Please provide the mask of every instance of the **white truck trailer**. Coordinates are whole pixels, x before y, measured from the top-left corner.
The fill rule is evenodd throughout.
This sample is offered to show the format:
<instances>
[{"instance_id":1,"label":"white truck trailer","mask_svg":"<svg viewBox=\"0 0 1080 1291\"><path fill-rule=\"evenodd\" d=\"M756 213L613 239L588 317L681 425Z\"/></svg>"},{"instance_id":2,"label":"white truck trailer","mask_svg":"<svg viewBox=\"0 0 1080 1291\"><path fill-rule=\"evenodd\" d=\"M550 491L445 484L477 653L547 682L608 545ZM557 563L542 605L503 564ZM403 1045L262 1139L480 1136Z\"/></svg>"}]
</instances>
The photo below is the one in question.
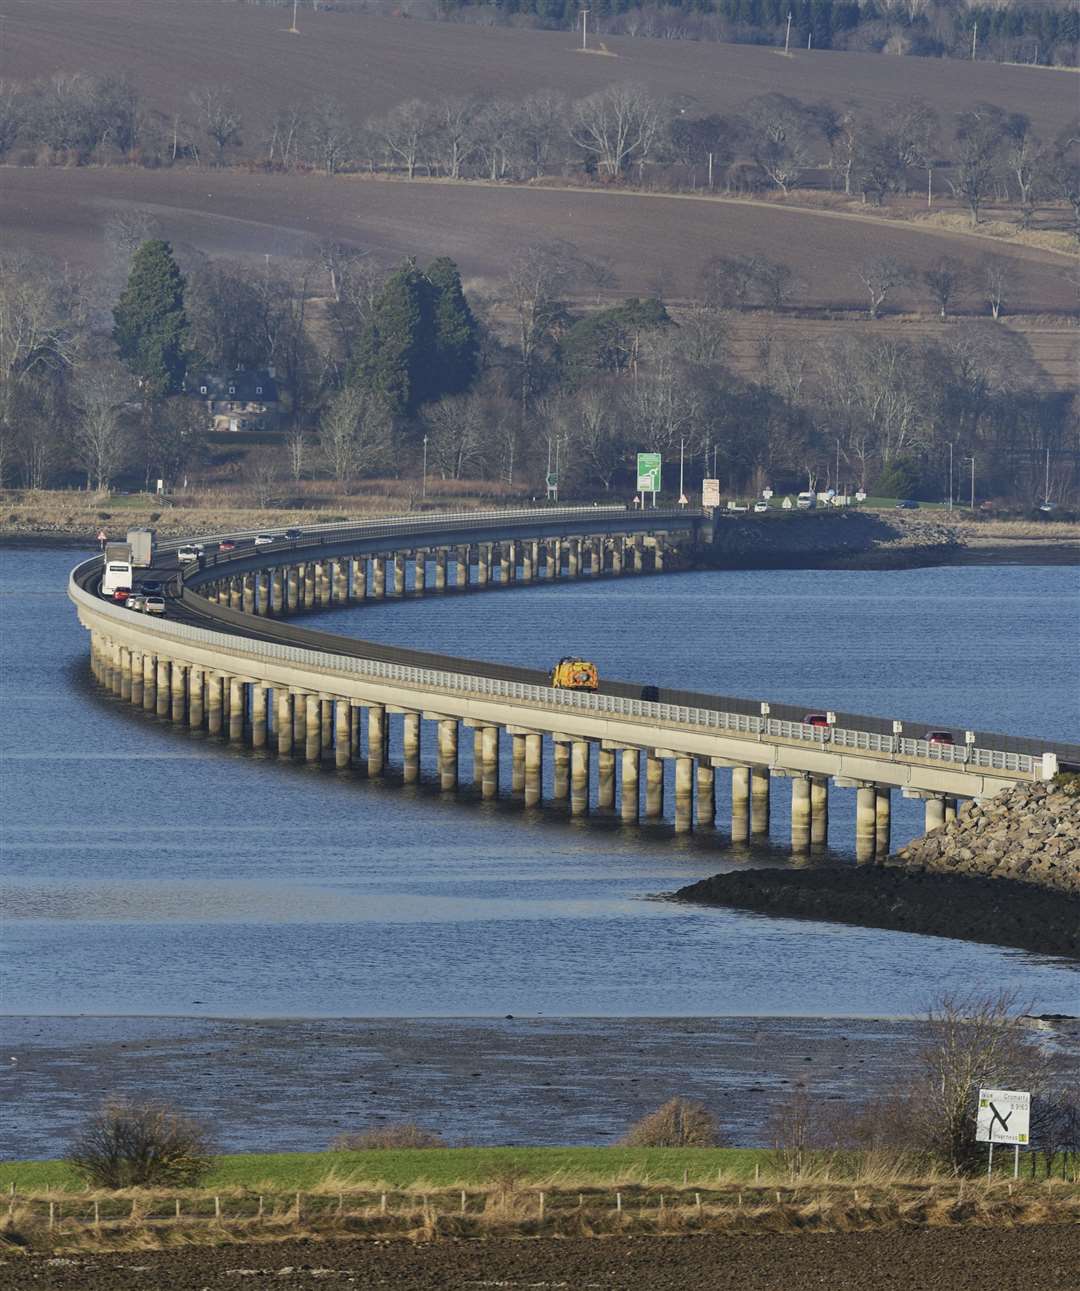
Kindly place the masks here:
<instances>
[{"instance_id":1,"label":"white truck trailer","mask_svg":"<svg viewBox=\"0 0 1080 1291\"><path fill-rule=\"evenodd\" d=\"M155 535L154 530L146 529L134 529L127 532L127 543L130 548L132 562L135 567L142 568L152 567L154 555Z\"/></svg>"}]
</instances>

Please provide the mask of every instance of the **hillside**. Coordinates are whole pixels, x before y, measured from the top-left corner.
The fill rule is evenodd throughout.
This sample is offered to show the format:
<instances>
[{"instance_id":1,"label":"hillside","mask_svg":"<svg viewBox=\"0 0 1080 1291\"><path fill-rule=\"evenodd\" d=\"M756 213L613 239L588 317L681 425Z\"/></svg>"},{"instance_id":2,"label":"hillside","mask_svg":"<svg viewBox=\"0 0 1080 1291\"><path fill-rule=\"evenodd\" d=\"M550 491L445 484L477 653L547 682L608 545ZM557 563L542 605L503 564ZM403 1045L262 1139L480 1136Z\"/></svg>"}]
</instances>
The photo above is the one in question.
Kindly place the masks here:
<instances>
[{"instance_id":1,"label":"hillside","mask_svg":"<svg viewBox=\"0 0 1080 1291\"><path fill-rule=\"evenodd\" d=\"M518 98L541 88L555 88L577 98L617 80L637 81L658 94L682 96L691 112L731 111L755 95L774 89L807 100L857 101L885 116L893 104L913 94L930 100L944 118L982 99L1030 115L1042 136L1053 137L1075 112L1077 81L1072 72L994 64L805 50L787 59L771 48L611 37L605 41L613 57L582 55L571 34L414 21L347 11L303 12L300 37L287 34L291 15L283 9L214 0L6 0L0 50L0 77L27 80L61 71L126 72L151 105L168 115L186 110L192 87L211 84L231 89L245 114L244 152L260 153L263 127L277 107L329 94L342 101L358 122L409 98L478 93Z\"/></svg>"},{"instance_id":2,"label":"hillside","mask_svg":"<svg viewBox=\"0 0 1080 1291\"><path fill-rule=\"evenodd\" d=\"M294 257L308 255L321 238L331 237L364 246L380 259L393 263L408 255L453 257L474 285L492 285L502 277L511 255L524 245L558 236L572 240L588 255L609 257L618 279L617 294L645 294L661 286L668 297L694 296L701 266L716 254L759 253L789 261L807 282L806 304L864 307L866 300L853 268L862 258L886 253L917 266L946 251L976 269L989 253L1007 259L1012 267L1011 308L1017 311L1063 311L1075 308L1075 290L1064 273L1070 258L1038 250L908 225L745 202L625 193L305 175L253 175L236 171L4 168L0 173L0 237L6 245L28 249L85 267L100 268L104 259L103 229L113 211L134 207L151 211L166 237L212 255Z\"/></svg>"}]
</instances>

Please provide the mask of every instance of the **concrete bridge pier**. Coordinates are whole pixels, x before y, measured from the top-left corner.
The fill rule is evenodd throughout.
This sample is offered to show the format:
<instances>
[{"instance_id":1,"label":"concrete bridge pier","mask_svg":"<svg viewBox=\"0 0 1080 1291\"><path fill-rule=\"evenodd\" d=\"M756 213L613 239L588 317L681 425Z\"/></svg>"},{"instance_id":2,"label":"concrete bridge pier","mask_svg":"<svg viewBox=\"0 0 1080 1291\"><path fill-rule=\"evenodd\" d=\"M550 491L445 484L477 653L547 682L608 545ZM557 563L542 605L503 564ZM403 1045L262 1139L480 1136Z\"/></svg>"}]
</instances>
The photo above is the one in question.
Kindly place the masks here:
<instances>
[{"instance_id":1,"label":"concrete bridge pier","mask_svg":"<svg viewBox=\"0 0 1080 1291\"><path fill-rule=\"evenodd\" d=\"M132 679L132 660L131 651L125 647L120 648L120 683L119 694L121 699L127 702L131 701Z\"/></svg>"},{"instance_id":2,"label":"concrete bridge pier","mask_svg":"<svg viewBox=\"0 0 1080 1291\"><path fill-rule=\"evenodd\" d=\"M193 666L188 669L188 715L189 727L194 730L202 730L205 720L204 685L204 675L202 669Z\"/></svg>"},{"instance_id":3,"label":"concrete bridge pier","mask_svg":"<svg viewBox=\"0 0 1080 1291\"><path fill-rule=\"evenodd\" d=\"M515 795L523 792L525 781L525 734L516 732L511 732L511 790Z\"/></svg>"},{"instance_id":4,"label":"concrete bridge pier","mask_svg":"<svg viewBox=\"0 0 1080 1291\"><path fill-rule=\"evenodd\" d=\"M157 663L156 712L158 717L168 717L170 708L170 661L159 656Z\"/></svg>"},{"instance_id":5,"label":"concrete bridge pier","mask_svg":"<svg viewBox=\"0 0 1080 1291\"><path fill-rule=\"evenodd\" d=\"M384 599L386 594L386 558L382 554L371 557L371 594L374 599Z\"/></svg>"},{"instance_id":6,"label":"concrete bridge pier","mask_svg":"<svg viewBox=\"0 0 1080 1291\"><path fill-rule=\"evenodd\" d=\"M481 543L477 546L476 566L476 580L479 587L485 589L489 586L490 581L492 554L491 544Z\"/></svg>"},{"instance_id":7,"label":"concrete bridge pier","mask_svg":"<svg viewBox=\"0 0 1080 1291\"><path fill-rule=\"evenodd\" d=\"M426 589L426 551L418 549L413 555L413 591L418 594L423 594Z\"/></svg>"},{"instance_id":8,"label":"concrete bridge pier","mask_svg":"<svg viewBox=\"0 0 1080 1291\"><path fill-rule=\"evenodd\" d=\"M269 582L269 603L268 612L279 617L284 611L284 583L283 572L280 567L275 567L270 571Z\"/></svg>"},{"instance_id":9,"label":"concrete bridge pier","mask_svg":"<svg viewBox=\"0 0 1080 1291\"><path fill-rule=\"evenodd\" d=\"M464 545L456 550L456 562L455 585L460 590L465 590L469 587L470 563L470 550L468 545Z\"/></svg>"},{"instance_id":10,"label":"concrete bridge pier","mask_svg":"<svg viewBox=\"0 0 1080 1291\"><path fill-rule=\"evenodd\" d=\"M316 600L317 605L321 608L327 608L331 603L331 583L327 561L322 560L315 562Z\"/></svg>"},{"instance_id":11,"label":"concrete bridge pier","mask_svg":"<svg viewBox=\"0 0 1080 1291\"><path fill-rule=\"evenodd\" d=\"M320 699L319 711L320 717L320 742L321 750L325 753L333 747L333 723L334 719L333 698L323 695Z\"/></svg>"},{"instance_id":12,"label":"concrete bridge pier","mask_svg":"<svg viewBox=\"0 0 1080 1291\"><path fill-rule=\"evenodd\" d=\"M499 586L505 586L510 582L511 570L509 550L509 544L504 541L497 544L497 554L499 573Z\"/></svg>"},{"instance_id":13,"label":"concrete bridge pier","mask_svg":"<svg viewBox=\"0 0 1080 1291\"><path fill-rule=\"evenodd\" d=\"M539 733L530 733L525 736L524 801L526 807L538 805L542 799L543 769L543 736Z\"/></svg>"},{"instance_id":14,"label":"concrete bridge pier","mask_svg":"<svg viewBox=\"0 0 1080 1291\"><path fill-rule=\"evenodd\" d=\"M891 839L891 789L886 785L877 784L875 788L875 812L876 832L875 849L878 857L885 857L889 854Z\"/></svg>"},{"instance_id":15,"label":"concrete bridge pier","mask_svg":"<svg viewBox=\"0 0 1080 1291\"><path fill-rule=\"evenodd\" d=\"M348 601L349 597L348 585L349 581L349 568L348 559L340 558L333 561L333 600L336 605L343 605Z\"/></svg>"},{"instance_id":16,"label":"concrete bridge pier","mask_svg":"<svg viewBox=\"0 0 1080 1291\"><path fill-rule=\"evenodd\" d=\"M696 766L696 819L699 826L713 826L715 822L715 772L710 762L699 760Z\"/></svg>"},{"instance_id":17,"label":"concrete bridge pier","mask_svg":"<svg viewBox=\"0 0 1080 1291\"><path fill-rule=\"evenodd\" d=\"M947 798L944 801L944 823L947 824L955 821L957 817L958 811L957 798Z\"/></svg>"},{"instance_id":18,"label":"concrete bridge pier","mask_svg":"<svg viewBox=\"0 0 1080 1291\"><path fill-rule=\"evenodd\" d=\"M206 705L207 733L213 736L220 736L223 729L224 712L223 703L223 685L221 676L215 673L206 673Z\"/></svg>"},{"instance_id":19,"label":"concrete bridge pier","mask_svg":"<svg viewBox=\"0 0 1080 1291\"><path fill-rule=\"evenodd\" d=\"M421 736L421 716L419 712L405 712L402 721L402 745L403 783L416 783L420 778Z\"/></svg>"},{"instance_id":20,"label":"concrete bridge pier","mask_svg":"<svg viewBox=\"0 0 1080 1291\"><path fill-rule=\"evenodd\" d=\"M650 750L646 754L645 795L645 818L650 819L662 818L664 811L664 766L663 759Z\"/></svg>"},{"instance_id":21,"label":"concrete bridge pier","mask_svg":"<svg viewBox=\"0 0 1080 1291\"><path fill-rule=\"evenodd\" d=\"M544 575L546 580L553 580L559 577L561 561L561 544L559 539L547 539L545 546L545 554Z\"/></svg>"},{"instance_id":22,"label":"concrete bridge pier","mask_svg":"<svg viewBox=\"0 0 1080 1291\"><path fill-rule=\"evenodd\" d=\"M570 791L571 815L587 815L589 807L590 753L590 742L583 740L574 740L570 746L571 758Z\"/></svg>"},{"instance_id":23,"label":"concrete bridge pier","mask_svg":"<svg viewBox=\"0 0 1080 1291\"><path fill-rule=\"evenodd\" d=\"M240 609L247 614L253 614L255 610L255 603L254 580L253 575L249 573L238 576L237 582L239 586L240 602Z\"/></svg>"},{"instance_id":24,"label":"concrete bridge pier","mask_svg":"<svg viewBox=\"0 0 1080 1291\"><path fill-rule=\"evenodd\" d=\"M600 537L592 537L587 540L589 555L589 575L594 578L601 576L604 571L604 539Z\"/></svg>"},{"instance_id":25,"label":"concrete bridge pier","mask_svg":"<svg viewBox=\"0 0 1080 1291\"><path fill-rule=\"evenodd\" d=\"M616 756L614 750L598 746L597 751L597 808L606 811L613 811L615 807L616 787Z\"/></svg>"},{"instance_id":26,"label":"concrete bridge pier","mask_svg":"<svg viewBox=\"0 0 1080 1291\"><path fill-rule=\"evenodd\" d=\"M755 837L768 836L770 827L770 803L771 781L770 773L768 767L751 767L751 835Z\"/></svg>"},{"instance_id":27,"label":"concrete bridge pier","mask_svg":"<svg viewBox=\"0 0 1080 1291\"><path fill-rule=\"evenodd\" d=\"M632 540L631 553L631 565L632 569L635 574L642 574L644 571L644 559L642 542L640 536L634 536Z\"/></svg>"},{"instance_id":28,"label":"concrete bridge pier","mask_svg":"<svg viewBox=\"0 0 1080 1291\"><path fill-rule=\"evenodd\" d=\"M300 603L300 572L298 566L288 566L285 577L285 612L290 615L296 613Z\"/></svg>"},{"instance_id":29,"label":"concrete bridge pier","mask_svg":"<svg viewBox=\"0 0 1080 1291\"><path fill-rule=\"evenodd\" d=\"M736 766L732 768L731 785L731 842L746 842L750 833L750 824L751 769L747 766Z\"/></svg>"},{"instance_id":30,"label":"concrete bridge pier","mask_svg":"<svg viewBox=\"0 0 1080 1291\"><path fill-rule=\"evenodd\" d=\"M306 751L307 729L307 715L306 692L300 691L293 691L293 703L292 707L293 721L293 750L298 753Z\"/></svg>"},{"instance_id":31,"label":"concrete bridge pier","mask_svg":"<svg viewBox=\"0 0 1080 1291\"><path fill-rule=\"evenodd\" d=\"M816 776L811 778L810 786L811 808L811 845L816 846L825 846L828 840L829 796L829 782L827 777Z\"/></svg>"},{"instance_id":32,"label":"concrete bridge pier","mask_svg":"<svg viewBox=\"0 0 1080 1291\"><path fill-rule=\"evenodd\" d=\"M355 602L362 602L366 599L367 587L367 560L365 556L353 556L351 560L351 600Z\"/></svg>"},{"instance_id":33,"label":"concrete bridge pier","mask_svg":"<svg viewBox=\"0 0 1080 1291\"><path fill-rule=\"evenodd\" d=\"M149 712L156 711L156 659L153 654L147 653L143 657L143 710Z\"/></svg>"},{"instance_id":34,"label":"concrete bridge pier","mask_svg":"<svg viewBox=\"0 0 1080 1291\"><path fill-rule=\"evenodd\" d=\"M143 703L144 668L144 656L142 652L133 651L131 655L131 680L130 701L133 706L141 708Z\"/></svg>"},{"instance_id":35,"label":"concrete bridge pier","mask_svg":"<svg viewBox=\"0 0 1080 1291\"><path fill-rule=\"evenodd\" d=\"M303 572L303 603L304 609L309 611L315 608L317 584L315 562L309 561L302 566Z\"/></svg>"},{"instance_id":36,"label":"concrete bridge pier","mask_svg":"<svg viewBox=\"0 0 1080 1291\"><path fill-rule=\"evenodd\" d=\"M276 727L277 749L279 756L286 757L291 757L293 749L293 726L292 695L286 688L282 687L276 689Z\"/></svg>"},{"instance_id":37,"label":"concrete bridge pier","mask_svg":"<svg viewBox=\"0 0 1080 1291\"><path fill-rule=\"evenodd\" d=\"M485 726L476 730L476 735L481 740L481 794L484 799L493 799L498 796L499 778L499 746L500 728L496 726Z\"/></svg>"},{"instance_id":38,"label":"concrete bridge pier","mask_svg":"<svg viewBox=\"0 0 1080 1291\"><path fill-rule=\"evenodd\" d=\"M797 774L791 777L791 845L794 852L806 852L810 845L812 811L809 777L803 774Z\"/></svg>"},{"instance_id":39,"label":"concrete bridge pier","mask_svg":"<svg viewBox=\"0 0 1080 1291\"><path fill-rule=\"evenodd\" d=\"M453 718L438 718L438 767L440 787L444 792L456 790L458 782L458 721Z\"/></svg>"},{"instance_id":40,"label":"concrete bridge pier","mask_svg":"<svg viewBox=\"0 0 1080 1291\"><path fill-rule=\"evenodd\" d=\"M567 572L569 578L575 579L581 575L581 540L576 538L569 538L566 543L568 549Z\"/></svg>"},{"instance_id":41,"label":"concrete bridge pier","mask_svg":"<svg viewBox=\"0 0 1080 1291\"><path fill-rule=\"evenodd\" d=\"M331 703L333 711L333 741L335 768L339 770L347 770L350 766L352 750L352 735L351 731L352 709L347 699L333 699Z\"/></svg>"},{"instance_id":42,"label":"concrete bridge pier","mask_svg":"<svg viewBox=\"0 0 1080 1291\"><path fill-rule=\"evenodd\" d=\"M876 850L877 826L876 786L863 784L857 788L856 814L856 860L863 861L872 859Z\"/></svg>"},{"instance_id":43,"label":"concrete bridge pier","mask_svg":"<svg viewBox=\"0 0 1080 1291\"><path fill-rule=\"evenodd\" d=\"M268 615L270 606L270 575L268 571L257 571L254 576L255 581L254 590L254 612L258 615L264 617Z\"/></svg>"},{"instance_id":44,"label":"concrete bridge pier","mask_svg":"<svg viewBox=\"0 0 1080 1291\"><path fill-rule=\"evenodd\" d=\"M386 711L384 705L372 704L367 707L367 773L370 779L383 776L385 765L386 741Z\"/></svg>"},{"instance_id":45,"label":"concrete bridge pier","mask_svg":"<svg viewBox=\"0 0 1080 1291\"><path fill-rule=\"evenodd\" d=\"M266 749L268 737L268 714L269 687L257 681L253 681L250 685L251 740L252 748L259 750Z\"/></svg>"},{"instance_id":46,"label":"concrete bridge pier","mask_svg":"<svg viewBox=\"0 0 1080 1291\"><path fill-rule=\"evenodd\" d=\"M675 757L675 802L674 825L676 833L691 832L693 824L693 804L694 760L690 757Z\"/></svg>"},{"instance_id":47,"label":"concrete bridge pier","mask_svg":"<svg viewBox=\"0 0 1080 1291\"><path fill-rule=\"evenodd\" d=\"M534 578L534 560L535 544L527 540L522 543L521 558L521 582L531 584Z\"/></svg>"},{"instance_id":48,"label":"concrete bridge pier","mask_svg":"<svg viewBox=\"0 0 1080 1291\"><path fill-rule=\"evenodd\" d=\"M654 572L663 572L665 556L664 538L663 534L659 533L655 535L653 548L654 558Z\"/></svg>"},{"instance_id":49,"label":"concrete bridge pier","mask_svg":"<svg viewBox=\"0 0 1080 1291\"><path fill-rule=\"evenodd\" d=\"M929 832L945 824L945 817L946 805L944 797L931 796L926 798L924 819L925 831Z\"/></svg>"},{"instance_id":50,"label":"concrete bridge pier","mask_svg":"<svg viewBox=\"0 0 1080 1291\"><path fill-rule=\"evenodd\" d=\"M561 737L555 736L553 742L553 786L552 797L556 800L567 800L570 796L571 758L571 742L568 737Z\"/></svg>"},{"instance_id":51,"label":"concrete bridge pier","mask_svg":"<svg viewBox=\"0 0 1080 1291\"><path fill-rule=\"evenodd\" d=\"M393 594L399 597L404 595L406 584L406 556L404 552L396 552L393 557Z\"/></svg>"},{"instance_id":52,"label":"concrete bridge pier","mask_svg":"<svg viewBox=\"0 0 1080 1291\"><path fill-rule=\"evenodd\" d=\"M244 739L246 686L241 678L233 676L229 680L229 738L231 743L242 743Z\"/></svg>"},{"instance_id":53,"label":"concrete bridge pier","mask_svg":"<svg viewBox=\"0 0 1080 1291\"><path fill-rule=\"evenodd\" d=\"M307 693L304 697L304 707L305 711L304 728L305 732L304 741L305 761L317 763L321 760L322 742L321 704L319 696L314 693Z\"/></svg>"},{"instance_id":54,"label":"concrete bridge pier","mask_svg":"<svg viewBox=\"0 0 1080 1291\"><path fill-rule=\"evenodd\" d=\"M187 678L188 666L174 661L171 670L171 720L178 724L185 722L187 715Z\"/></svg>"},{"instance_id":55,"label":"concrete bridge pier","mask_svg":"<svg viewBox=\"0 0 1080 1291\"><path fill-rule=\"evenodd\" d=\"M620 816L625 823L637 823L639 818L639 797L640 751L637 749L623 748L621 754Z\"/></svg>"},{"instance_id":56,"label":"concrete bridge pier","mask_svg":"<svg viewBox=\"0 0 1080 1291\"><path fill-rule=\"evenodd\" d=\"M440 592L445 591L447 584L447 553L445 548L436 548L434 555L434 589Z\"/></svg>"}]
</instances>

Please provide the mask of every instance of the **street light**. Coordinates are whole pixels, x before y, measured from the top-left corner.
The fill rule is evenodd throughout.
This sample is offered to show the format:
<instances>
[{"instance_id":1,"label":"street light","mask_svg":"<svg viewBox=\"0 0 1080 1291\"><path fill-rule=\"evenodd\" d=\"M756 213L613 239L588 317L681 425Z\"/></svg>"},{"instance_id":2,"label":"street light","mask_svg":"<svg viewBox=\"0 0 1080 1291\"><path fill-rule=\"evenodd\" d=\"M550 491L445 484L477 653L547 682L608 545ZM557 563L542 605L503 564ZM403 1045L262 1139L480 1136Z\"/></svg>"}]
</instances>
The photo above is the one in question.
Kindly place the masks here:
<instances>
[{"instance_id":1,"label":"street light","mask_svg":"<svg viewBox=\"0 0 1080 1291\"><path fill-rule=\"evenodd\" d=\"M685 439L680 437L680 464L679 487L679 503L682 504L685 496L684 491L684 455Z\"/></svg>"},{"instance_id":2,"label":"street light","mask_svg":"<svg viewBox=\"0 0 1080 1291\"><path fill-rule=\"evenodd\" d=\"M975 508L975 457L973 454L971 457L962 459L962 463L966 463L970 462L970 508L973 512Z\"/></svg>"},{"instance_id":3,"label":"street light","mask_svg":"<svg viewBox=\"0 0 1080 1291\"><path fill-rule=\"evenodd\" d=\"M951 512L953 508L954 490L954 484L953 443L950 441L948 445L949 451L949 470L948 493L948 510Z\"/></svg>"},{"instance_id":4,"label":"street light","mask_svg":"<svg viewBox=\"0 0 1080 1291\"><path fill-rule=\"evenodd\" d=\"M422 440L423 452L422 498L426 498L427 455L428 443L428 437L425 433Z\"/></svg>"}]
</instances>

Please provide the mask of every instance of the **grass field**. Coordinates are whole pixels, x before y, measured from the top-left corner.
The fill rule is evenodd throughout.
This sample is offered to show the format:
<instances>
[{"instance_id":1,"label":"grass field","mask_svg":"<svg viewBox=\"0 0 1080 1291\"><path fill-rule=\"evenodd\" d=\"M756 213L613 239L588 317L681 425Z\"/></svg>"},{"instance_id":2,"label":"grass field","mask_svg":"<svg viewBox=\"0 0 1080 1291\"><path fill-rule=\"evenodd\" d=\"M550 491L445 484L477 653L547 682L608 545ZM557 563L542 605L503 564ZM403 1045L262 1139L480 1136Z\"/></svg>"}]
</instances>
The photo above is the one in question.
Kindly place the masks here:
<instances>
[{"instance_id":1,"label":"grass field","mask_svg":"<svg viewBox=\"0 0 1080 1291\"><path fill-rule=\"evenodd\" d=\"M0 58L0 78L30 79L59 71L128 72L152 106L169 115L190 110L188 96L193 85L228 85L245 112L244 152L260 153L263 126L277 106L310 99L315 93L336 96L360 121L412 96L480 93L518 97L549 86L576 98L619 79L642 83L659 95L679 95L697 112L731 111L756 94L773 89L807 100L857 101L883 114L901 99L914 94L930 99L945 117L982 99L1031 116L1043 137L1053 136L1073 115L1077 82L1069 71L973 62L806 50L786 59L772 48L633 38L604 38L613 58L581 57L573 34L409 21L334 7L301 13L300 37L287 34L292 12L251 4L192 0L7 0Z\"/></svg>"},{"instance_id":2,"label":"grass field","mask_svg":"<svg viewBox=\"0 0 1080 1291\"><path fill-rule=\"evenodd\" d=\"M753 1179L755 1165L767 1172L769 1153L754 1149L474 1148L369 1151L353 1153L242 1154L222 1156L202 1188L313 1189L330 1177L339 1185L368 1183L408 1189L422 1183L433 1189L486 1184L511 1177L521 1182L568 1181L599 1185L625 1181L682 1184L685 1172L689 1182L716 1182L718 1170L727 1179ZM0 1163L0 1192L8 1193L13 1183L18 1194L81 1191L84 1185L63 1161Z\"/></svg>"}]
</instances>

